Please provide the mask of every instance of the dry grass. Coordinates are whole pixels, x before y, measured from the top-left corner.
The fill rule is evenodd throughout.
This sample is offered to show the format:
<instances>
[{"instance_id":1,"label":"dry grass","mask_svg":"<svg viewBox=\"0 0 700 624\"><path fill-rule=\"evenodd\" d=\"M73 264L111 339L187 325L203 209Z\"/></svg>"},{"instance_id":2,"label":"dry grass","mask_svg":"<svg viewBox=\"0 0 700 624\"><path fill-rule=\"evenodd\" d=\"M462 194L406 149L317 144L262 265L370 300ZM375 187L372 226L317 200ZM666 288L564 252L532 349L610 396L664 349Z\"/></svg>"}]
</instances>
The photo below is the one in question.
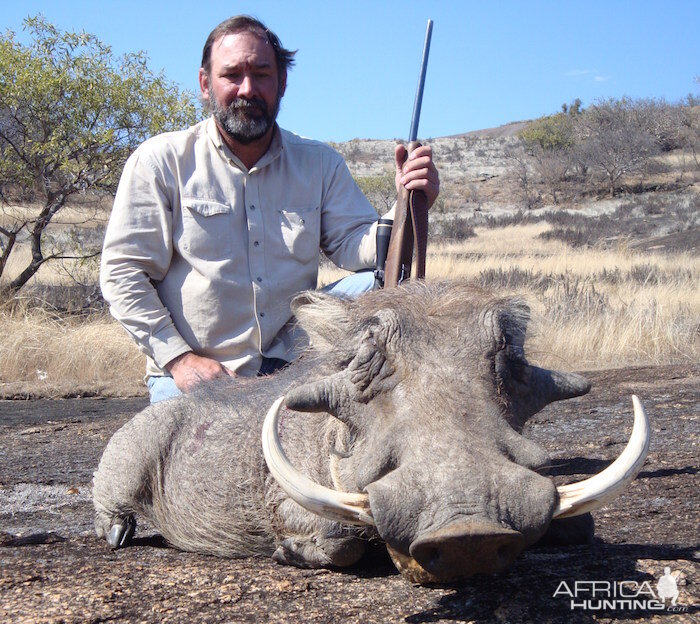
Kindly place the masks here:
<instances>
[{"instance_id":1,"label":"dry grass","mask_svg":"<svg viewBox=\"0 0 700 624\"><path fill-rule=\"evenodd\" d=\"M684 361L697 361L700 351L698 332L700 321L700 296L697 286L700 270L698 258L689 254L668 255L634 251L622 244L615 249L572 249L560 241L540 239L538 235L552 226L543 223L492 230L478 229L477 237L460 244L433 249L428 260L428 278L465 277L485 286L524 296L533 309L534 315L528 347L531 358L542 365L581 369L616 367L645 364L663 364Z\"/></svg>"},{"instance_id":2,"label":"dry grass","mask_svg":"<svg viewBox=\"0 0 700 624\"><path fill-rule=\"evenodd\" d=\"M669 254L634 251L623 240L615 249L593 248L573 248L561 241L540 238L540 234L549 230L553 227L544 221L534 224L511 226L498 229L476 228L477 236L461 243L455 243L429 249L429 258L427 264L427 275L428 279L450 277L476 277L483 271L493 269L509 270L514 269L537 271L546 275L567 274L573 277L594 279L602 271L615 271L628 272L640 264L652 265L662 273L682 271L697 271L699 267L698 259L689 254Z\"/></svg>"},{"instance_id":3,"label":"dry grass","mask_svg":"<svg viewBox=\"0 0 700 624\"><path fill-rule=\"evenodd\" d=\"M126 395L143 394L145 390L142 380L145 362L126 333L106 314L96 314L85 318L75 317L62 318L45 310L20 303L19 305L0 308L0 326L3 338L0 342L0 396L31 396Z\"/></svg>"}]
</instances>

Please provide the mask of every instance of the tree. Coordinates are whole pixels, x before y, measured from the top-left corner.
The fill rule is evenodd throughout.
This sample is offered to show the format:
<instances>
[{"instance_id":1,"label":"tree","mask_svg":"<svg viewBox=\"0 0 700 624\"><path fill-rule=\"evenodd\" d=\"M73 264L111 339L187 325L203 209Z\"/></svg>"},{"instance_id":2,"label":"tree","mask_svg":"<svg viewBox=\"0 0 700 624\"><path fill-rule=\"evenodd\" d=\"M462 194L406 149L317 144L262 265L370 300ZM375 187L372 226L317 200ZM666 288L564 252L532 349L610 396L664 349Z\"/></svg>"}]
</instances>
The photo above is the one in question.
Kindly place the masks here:
<instances>
[{"instance_id":1,"label":"tree","mask_svg":"<svg viewBox=\"0 0 700 624\"><path fill-rule=\"evenodd\" d=\"M582 102L580 98L576 98L576 99L572 101L568 108L568 114L574 117L584 112L584 110L582 107Z\"/></svg>"},{"instance_id":2,"label":"tree","mask_svg":"<svg viewBox=\"0 0 700 624\"><path fill-rule=\"evenodd\" d=\"M61 31L40 16L25 19L25 27L33 36L29 46L19 43L11 31L0 37L0 199L6 208L12 200L32 203L36 210L7 211L0 223L0 278L4 272L11 254L18 249L18 242L25 239L31 247L31 256L22 270L12 279L5 279L2 289L6 295L17 292L49 260L84 256L99 252L76 249L74 244L48 241L47 227L75 193L113 193L125 160L138 144L150 136L167 130L183 128L195 122L198 115L193 93L179 88L160 73L156 74L149 70L144 52L114 56L110 47L89 33Z\"/></svg>"},{"instance_id":3,"label":"tree","mask_svg":"<svg viewBox=\"0 0 700 624\"><path fill-rule=\"evenodd\" d=\"M683 143L681 134L683 113L683 106L669 104L663 99L647 98L635 100L634 105L634 112L638 126L653 137L661 151L666 152L682 147Z\"/></svg>"},{"instance_id":4,"label":"tree","mask_svg":"<svg viewBox=\"0 0 700 624\"><path fill-rule=\"evenodd\" d=\"M509 175L514 182L517 190L518 197L528 210L536 207L540 201L541 198L535 187L528 154L523 145L517 145L517 146L506 150L504 156L510 162L509 171Z\"/></svg>"},{"instance_id":5,"label":"tree","mask_svg":"<svg viewBox=\"0 0 700 624\"><path fill-rule=\"evenodd\" d=\"M545 187L551 196L554 204L557 204L566 186L568 175L573 163L572 152L575 143L573 115L580 115L580 100L576 100L571 106L562 105L563 112L540 118L527 126L520 134L526 152L534 161L533 169L539 180ZM517 174L521 179L525 170L515 161L516 166L521 172Z\"/></svg>"},{"instance_id":6,"label":"tree","mask_svg":"<svg viewBox=\"0 0 700 624\"><path fill-rule=\"evenodd\" d=\"M545 150L538 146L527 152L534 159L533 169L539 180L551 197L554 204L558 204L562 196L566 193L573 162L572 150L567 148L560 148Z\"/></svg>"},{"instance_id":7,"label":"tree","mask_svg":"<svg viewBox=\"0 0 700 624\"><path fill-rule=\"evenodd\" d=\"M614 196L620 179L624 175L639 172L660 149L654 137L640 120L639 106L629 98L602 100L591 106L582 114L576 117L577 149L580 159L587 163L593 169L602 172L607 179L610 196Z\"/></svg>"},{"instance_id":8,"label":"tree","mask_svg":"<svg viewBox=\"0 0 700 624\"><path fill-rule=\"evenodd\" d=\"M373 206L379 215L385 214L393 205L396 198L395 174L392 172L387 172L379 176L359 176L354 179L364 194Z\"/></svg>"}]
</instances>

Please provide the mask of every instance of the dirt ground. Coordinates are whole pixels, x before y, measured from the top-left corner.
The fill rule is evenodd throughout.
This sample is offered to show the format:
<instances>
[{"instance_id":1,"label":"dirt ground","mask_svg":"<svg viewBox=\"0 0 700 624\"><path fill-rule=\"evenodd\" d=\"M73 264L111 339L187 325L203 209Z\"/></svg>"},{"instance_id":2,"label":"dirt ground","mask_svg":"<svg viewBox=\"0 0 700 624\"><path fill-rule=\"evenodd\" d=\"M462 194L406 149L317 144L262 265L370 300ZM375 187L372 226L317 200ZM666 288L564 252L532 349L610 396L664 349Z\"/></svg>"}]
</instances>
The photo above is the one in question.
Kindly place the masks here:
<instances>
[{"instance_id":1,"label":"dirt ground","mask_svg":"<svg viewBox=\"0 0 700 624\"><path fill-rule=\"evenodd\" d=\"M280 566L266 559L229 560L180 552L166 546L148 527L140 526L134 546L114 552L92 534L91 475L111 434L145 404L143 399L88 399L0 401L0 622L358 622L406 622L412 624L442 622L700 622L697 556L699 529L697 480L700 390L697 366L642 367L589 373L594 385L590 395L548 406L529 426L529 435L547 447L554 457L554 476L558 483L596 473L622 450L632 425L630 393L639 394L651 418L653 435L647 464L623 497L595 514L597 538L592 546L529 549L505 575L476 578L459 586L434 588L412 586L396 573L380 546L359 565L347 571L303 570ZM675 611L649 609L650 603L637 604L588 602L573 609L565 588L574 591L576 581L599 581L640 594L640 599L651 599L666 566L670 567L680 592ZM608 598L607 585L599 584L600 592L595 598ZM592 598L580 584L579 602Z\"/></svg>"}]
</instances>

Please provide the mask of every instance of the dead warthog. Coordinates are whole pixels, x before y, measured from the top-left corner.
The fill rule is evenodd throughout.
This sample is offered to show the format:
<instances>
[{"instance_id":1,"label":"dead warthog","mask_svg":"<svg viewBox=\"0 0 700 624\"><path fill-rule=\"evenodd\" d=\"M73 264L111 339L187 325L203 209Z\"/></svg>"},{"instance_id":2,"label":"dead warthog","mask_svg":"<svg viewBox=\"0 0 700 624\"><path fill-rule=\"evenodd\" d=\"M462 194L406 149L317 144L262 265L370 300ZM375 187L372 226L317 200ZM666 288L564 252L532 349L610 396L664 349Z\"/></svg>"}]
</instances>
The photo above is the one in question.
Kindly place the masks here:
<instances>
[{"instance_id":1,"label":"dead warthog","mask_svg":"<svg viewBox=\"0 0 700 624\"><path fill-rule=\"evenodd\" d=\"M553 519L583 514L613 498L640 470L648 447L648 422L635 398L635 425L629 446L612 466L587 481L557 488L545 474L549 458L541 447L520 435L525 421L547 404L586 393L590 384L579 375L537 368L527 363L522 349L529 312L523 301L499 298L459 283L419 284L368 294L355 301L344 301L310 292L296 297L292 308L313 345L301 359L273 377L215 383L192 394L147 407L117 432L106 447L93 483L97 533L115 547L125 545L133 534L135 514L143 514L172 545L180 549L233 557L268 554L279 562L302 566L348 566L362 557L368 538L381 537L398 567L413 582L443 582L504 569L522 550L544 536Z\"/></svg>"}]
</instances>

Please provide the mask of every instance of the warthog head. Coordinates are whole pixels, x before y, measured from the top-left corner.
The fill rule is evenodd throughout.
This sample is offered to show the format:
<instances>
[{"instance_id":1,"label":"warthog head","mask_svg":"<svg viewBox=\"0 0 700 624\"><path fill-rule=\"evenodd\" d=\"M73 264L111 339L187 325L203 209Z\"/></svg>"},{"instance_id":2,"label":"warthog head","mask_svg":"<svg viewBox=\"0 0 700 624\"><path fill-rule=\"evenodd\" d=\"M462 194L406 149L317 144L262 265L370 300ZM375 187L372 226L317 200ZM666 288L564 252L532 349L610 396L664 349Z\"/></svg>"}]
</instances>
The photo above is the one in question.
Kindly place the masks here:
<instances>
[{"instance_id":1,"label":"warthog head","mask_svg":"<svg viewBox=\"0 0 700 624\"><path fill-rule=\"evenodd\" d=\"M631 458L589 481L557 489L544 472L549 462L546 451L520 434L527 419L551 402L585 394L591 385L580 375L537 368L526 361L523 349L529 309L521 300L500 299L460 284L418 285L370 294L353 303L311 294L301 295L292 305L317 350L333 361L328 377L293 388L270 409L263 433L263 445L270 470L288 494L307 509L342 522L374 524L400 570L414 582L439 582L499 571L509 565L522 550L542 537L553 517L580 514L602 504L634 477L643 462L641 446ZM282 405L299 412L327 412L342 423L331 453L332 490L314 484L288 464L276 433Z\"/></svg>"}]
</instances>

